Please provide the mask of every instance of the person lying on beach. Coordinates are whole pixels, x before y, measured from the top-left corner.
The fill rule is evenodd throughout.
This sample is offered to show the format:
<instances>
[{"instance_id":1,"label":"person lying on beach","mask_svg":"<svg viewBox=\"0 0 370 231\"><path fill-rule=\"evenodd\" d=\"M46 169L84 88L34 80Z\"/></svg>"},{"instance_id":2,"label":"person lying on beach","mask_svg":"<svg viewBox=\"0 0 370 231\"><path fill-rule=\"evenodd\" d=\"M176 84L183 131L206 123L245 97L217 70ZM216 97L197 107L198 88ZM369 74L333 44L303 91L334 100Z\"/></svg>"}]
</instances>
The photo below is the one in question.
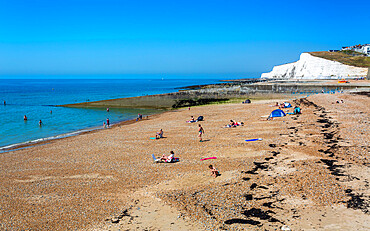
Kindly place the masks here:
<instances>
[{"instance_id":1,"label":"person lying on beach","mask_svg":"<svg viewBox=\"0 0 370 231\"><path fill-rule=\"evenodd\" d=\"M237 123L232 120L230 120L229 124L224 126L224 127L229 128L238 126L237 125Z\"/></svg>"},{"instance_id":2,"label":"person lying on beach","mask_svg":"<svg viewBox=\"0 0 370 231\"><path fill-rule=\"evenodd\" d=\"M196 121L192 115L191 118L188 122L193 123L191 122L196 122Z\"/></svg>"},{"instance_id":3,"label":"person lying on beach","mask_svg":"<svg viewBox=\"0 0 370 231\"><path fill-rule=\"evenodd\" d=\"M164 153L160 159L161 160L165 161L166 162L171 162L174 158L174 152L172 151L170 151L170 155L167 157Z\"/></svg>"},{"instance_id":4,"label":"person lying on beach","mask_svg":"<svg viewBox=\"0 0 370 231\"><path fill-rule=\"evenodd\" d=\"M215 179L218 175L219 177L219 172L213 165L209 165L209 169L211 170L211 177L212 175Z\"/></svg>"},{"instance_id":5,"label":"person lying on beach","mask_svg":"<svg viewBox=\"0 0 370 231\"><path fill-rule=\"evenodd\" d=\"M156 139L164 138L163 137L163 131L161 128L160 131L156 133Z\"/></svg>"},{"instance_id":6,"label":"person lying on beach","mask_svg":"<svg viewBox=\"0 0 370 231\"><path fill-rule=\"evenodd\" d=\"M226 128L228 128L240 126L244 126L244 122L235 122L232 120L231 119L229 124L224 126Z\"/></svg>"}]
</instances>

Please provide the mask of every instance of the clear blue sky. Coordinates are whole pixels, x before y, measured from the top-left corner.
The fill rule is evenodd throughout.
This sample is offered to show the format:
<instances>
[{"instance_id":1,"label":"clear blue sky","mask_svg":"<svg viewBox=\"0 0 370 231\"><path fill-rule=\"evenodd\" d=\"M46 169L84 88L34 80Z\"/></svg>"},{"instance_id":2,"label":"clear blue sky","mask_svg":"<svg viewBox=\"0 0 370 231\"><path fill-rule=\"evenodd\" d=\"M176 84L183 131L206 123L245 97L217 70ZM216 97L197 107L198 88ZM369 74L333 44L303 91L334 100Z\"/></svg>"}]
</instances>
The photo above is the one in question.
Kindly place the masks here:
<instances>
[{"instance_id":1,"label":"clear blue sky","mask_svg":"<svg viewBox=\"0 0 370 231\"><path fill-rule=\"evenodd\" d=\"M370 1L313 1L239 0L185 1L103 0L0 0L0 78L25 74L29 75L132 74L189 74L220 75L240 77L257 77L263 72L270 71L273 66L298 60L300 52L338 49L342 46L363 43L370 43Z\"/></svg>"}]
</instances>

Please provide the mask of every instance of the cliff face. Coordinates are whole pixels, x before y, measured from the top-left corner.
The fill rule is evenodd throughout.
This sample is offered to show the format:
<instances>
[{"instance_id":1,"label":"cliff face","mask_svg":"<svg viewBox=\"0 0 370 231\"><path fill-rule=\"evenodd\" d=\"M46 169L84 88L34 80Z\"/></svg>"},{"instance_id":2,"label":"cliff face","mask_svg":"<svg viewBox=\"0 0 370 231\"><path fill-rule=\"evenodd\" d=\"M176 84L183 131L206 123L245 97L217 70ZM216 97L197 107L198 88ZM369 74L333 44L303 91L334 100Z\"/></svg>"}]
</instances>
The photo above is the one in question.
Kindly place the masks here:
<instances>
[{"instance_id":1,"label":"cliff face","mask_svg":"<svg viewBox=\"0 0 370 231\"><path fill-rule=\"evenodd\" d=\"M260 78L270 78L293 79L335 79L348 78L366 77L368 73L368 68L352 67L354 66L345 65L341 63L313 56L308 53L302 53L299 60L297 62L276 66L275 66L271 72L262 74Z\"/></svg>"}]
</instances>

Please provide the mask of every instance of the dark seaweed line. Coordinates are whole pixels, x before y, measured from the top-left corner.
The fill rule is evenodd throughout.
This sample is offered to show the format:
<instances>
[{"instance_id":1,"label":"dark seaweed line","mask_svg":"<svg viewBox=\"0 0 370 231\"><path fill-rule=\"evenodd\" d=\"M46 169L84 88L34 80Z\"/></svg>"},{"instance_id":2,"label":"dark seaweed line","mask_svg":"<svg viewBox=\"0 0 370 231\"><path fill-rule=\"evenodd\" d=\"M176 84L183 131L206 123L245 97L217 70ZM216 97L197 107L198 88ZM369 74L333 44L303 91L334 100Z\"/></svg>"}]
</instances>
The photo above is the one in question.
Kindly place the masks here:
<instances>
[{"instance_id":1,"label":"dark seaweed line","mask_svg":"<svg viewBox=\"0 0 370 231\"><path fill-rule=\"evenodd\" d=\"M326 141L328 149L324 150L320 149L318 151L328 155L329 157L336 158L335 153L338 149L343 148L337 144L340 138L338 135L334 140L334 136L339 133L339 128L338 123L334 122L327 114L324 107L319 106L305 98L301 99L299 102L307 106L311 106L315 107L318 117L317 122L323 123L322 129L324 140L330 140ZM369 214L370 202L369 198L365 198L366 196L362 194L354 193L352 189L348 189L344 192L351 198L347 201L342 201L347 204L347 208L351 208L356 210L360 210L366 214ZM334 164L338 161L334 159L320 159L320 161L326 165L332 175L338 176L346 176L350 179L358 179L357 177L351 176L343 170L344 165ZM334 129L334 132L326 132L330 129ZM335 179L340 181L339 177Z\"/></svg>"}]
</instances>

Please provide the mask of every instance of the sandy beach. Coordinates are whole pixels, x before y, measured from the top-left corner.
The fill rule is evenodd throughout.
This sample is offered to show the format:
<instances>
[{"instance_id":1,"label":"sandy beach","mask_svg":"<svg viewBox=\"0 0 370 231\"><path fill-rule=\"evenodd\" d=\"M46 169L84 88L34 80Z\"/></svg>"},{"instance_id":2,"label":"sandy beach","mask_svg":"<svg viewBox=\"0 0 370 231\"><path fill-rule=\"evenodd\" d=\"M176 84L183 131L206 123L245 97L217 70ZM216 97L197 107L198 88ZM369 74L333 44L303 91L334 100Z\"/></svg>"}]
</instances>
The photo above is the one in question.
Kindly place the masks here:
<instances>
[{"instance_id":1,"label":"sandy beach","mask_svg":"<svg viewBox=\"0 0 370 231\"><path fill-rule=\"evenodd\" d=\"M304 113L300 115L291 115L266 121L277 100L262 100L246 104L219 104L180 109L163 113L134 123L121 124L112 128L47 142L27 148L0 154L0 230L279 230L286 225L292 230L369 230L370 177L369 160L370 101L368 95L344 94L317 94L304 98L288 100L293 106L299 105ZM181 162L173 163L155 163L151 156L169 155L172 149ZM216 178L211 177L208 167L212 163L222 174ZM197 128L199 123L205 128L204 142L199 142ZM231 119L245 124L235 128L224 128ZM194 123L185 123L192 116L197 117L203 115L205 121ZM154 140L150 139L159 129L163 129L165 138ZM244 142L253 138L262 138L262 141ZM216 157L218 159L200 160L207 157ZM334 103L342 99L345 103Z\"/></svg>"}]
</instances>

